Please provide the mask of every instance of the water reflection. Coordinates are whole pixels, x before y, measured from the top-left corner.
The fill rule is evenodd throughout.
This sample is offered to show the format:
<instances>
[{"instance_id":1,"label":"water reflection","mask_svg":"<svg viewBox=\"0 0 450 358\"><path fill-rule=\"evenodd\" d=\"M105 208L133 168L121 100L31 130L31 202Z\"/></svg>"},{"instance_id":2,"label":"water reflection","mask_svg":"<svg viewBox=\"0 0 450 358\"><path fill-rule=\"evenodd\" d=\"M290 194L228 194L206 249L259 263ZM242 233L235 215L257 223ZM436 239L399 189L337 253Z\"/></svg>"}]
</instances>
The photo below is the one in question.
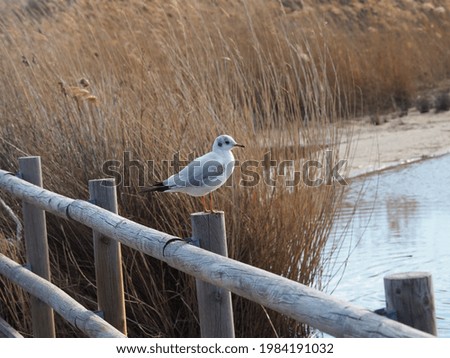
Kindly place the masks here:
<instances>
[{"instance_id":1,"label":"water reflection","mask_svg":"<svg viewBox=\"0 0 450 358\"><path fill-rule=\"evenodd\" d=\"M364 307L374 310L385 306L384 298L383 277L388 274L407 271L427 271L432 273L435 292L436 313L438 318L438 336L443 337L450 337L450 274L450 240L450 156L445 156L374 175L363 180L354 180L348 188L345 201L335 225L331 239L326 248L326 258L333 254L326 264L326 269L328 282L325 291Z\"/></svg>"},{"instance_id":2,"label":"water reflection","mask_svg":"<svg viewBox=\"0 0 450 358\"><path fill-rule=\"evenodd\" d=\"M386 208L387 225L390 231L390 237L401 237L405 233L407 229L411 227L410 222L412 220L417 216L417 211L418 203L416 199L402 196L394 198L388 197L385 204Z\"/></svg>"}]
</instances>

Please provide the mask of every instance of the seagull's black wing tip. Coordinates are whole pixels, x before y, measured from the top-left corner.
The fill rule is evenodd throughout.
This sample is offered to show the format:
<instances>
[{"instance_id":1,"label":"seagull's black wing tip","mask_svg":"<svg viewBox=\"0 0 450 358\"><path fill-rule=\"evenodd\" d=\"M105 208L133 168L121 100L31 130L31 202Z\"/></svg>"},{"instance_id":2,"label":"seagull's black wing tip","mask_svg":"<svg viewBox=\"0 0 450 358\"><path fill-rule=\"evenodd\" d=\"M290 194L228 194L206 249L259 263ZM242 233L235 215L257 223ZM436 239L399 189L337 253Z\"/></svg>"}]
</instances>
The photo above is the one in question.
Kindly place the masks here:
<instances>
[{"instance_id":1,"label":"seagull's black wing tip","mask_svg":"<svg viewBox=\"0 0 450 358\"><path fill-rule=\"evenodd\" d=\"M152 186L147 188L145 188L139 191L139 193L156 192L163 192L169 189L169 186L163 184L163 182L159 182L161 183L156 183Z\"/></svg>"}]
</instances>

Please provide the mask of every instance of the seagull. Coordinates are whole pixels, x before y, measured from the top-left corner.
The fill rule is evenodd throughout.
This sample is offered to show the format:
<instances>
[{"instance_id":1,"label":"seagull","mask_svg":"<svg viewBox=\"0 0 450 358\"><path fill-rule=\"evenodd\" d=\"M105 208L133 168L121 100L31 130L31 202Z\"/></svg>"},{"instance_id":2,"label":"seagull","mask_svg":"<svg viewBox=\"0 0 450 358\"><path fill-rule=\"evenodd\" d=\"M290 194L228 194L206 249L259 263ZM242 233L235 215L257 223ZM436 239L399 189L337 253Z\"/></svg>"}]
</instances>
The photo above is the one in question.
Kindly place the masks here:
<instances>
[{"instance_id":1,"label":"seagull","mask_svg":"<svg viewBox=\"0 0 450 358\"><path fill-rule=\"evenodd\" d=\"M178 192L187 194L196 197L202 197L202 202L205 212L214 212L212 202L212 196L210 193L222 186L232 174L234 170L235 160L232 149L236 147L246 147L237 143L230 135L220 135L214 141L211 152L207 153L202 156L195 159L191 162L178 173L171 176L162 182L156 183L151 187L143 189L141 192ZM210 194L210 210L207 210L204 195Z\"/></svg>"}]
</instances>

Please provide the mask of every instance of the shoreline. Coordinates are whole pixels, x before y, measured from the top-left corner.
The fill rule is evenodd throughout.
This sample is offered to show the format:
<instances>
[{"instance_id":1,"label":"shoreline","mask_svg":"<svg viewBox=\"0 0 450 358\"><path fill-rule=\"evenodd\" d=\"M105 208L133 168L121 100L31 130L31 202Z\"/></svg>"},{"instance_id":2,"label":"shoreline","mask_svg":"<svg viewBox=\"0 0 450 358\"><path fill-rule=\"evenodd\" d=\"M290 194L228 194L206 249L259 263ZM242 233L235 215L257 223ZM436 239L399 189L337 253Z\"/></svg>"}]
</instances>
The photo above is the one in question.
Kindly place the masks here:
<instances>
[{"instance_id":1,"label":"shoreline","mask_svg":"<svg viewBox=\"0 0 450 358\"><path fill-rule=\"evenodd\" d=\"M421 114L415 110L411 110L408 116L389 119L386 115L379 125L372 124L369 116L358 120L353 120L350 124L354 126L354 133L352 139L352 145L347 172L347 178L352 179L373 174L441 156L450 153L450 112L432 113ZM342 143L340 148L344 150L346 143Z\"/></svg>"}]
</instances>

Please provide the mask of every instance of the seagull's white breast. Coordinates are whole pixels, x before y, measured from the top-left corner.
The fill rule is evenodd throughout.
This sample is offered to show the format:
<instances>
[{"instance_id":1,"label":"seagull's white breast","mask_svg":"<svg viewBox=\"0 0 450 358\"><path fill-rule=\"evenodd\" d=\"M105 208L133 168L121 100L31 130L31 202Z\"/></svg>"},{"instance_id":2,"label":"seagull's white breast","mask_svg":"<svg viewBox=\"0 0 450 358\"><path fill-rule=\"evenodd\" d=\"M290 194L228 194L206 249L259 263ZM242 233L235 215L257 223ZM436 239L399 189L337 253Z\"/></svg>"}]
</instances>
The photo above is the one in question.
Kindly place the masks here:
<instances>
[{"instance_id":1,"label":"seagull's white breast","mask_svg":"<svg viewBox=\"0 0 450 358\"><path fill-rule=\"evenodd\" d=\"M169 192L183 192L193 196L203 196L217 189L224 184L234 171L235 160L231 150L225 150L223 151L216 151L210 152L196 159L190 163L178 173L173 175L164 181L164 184L170 187Z\"/></svg>"}]
</instances>

